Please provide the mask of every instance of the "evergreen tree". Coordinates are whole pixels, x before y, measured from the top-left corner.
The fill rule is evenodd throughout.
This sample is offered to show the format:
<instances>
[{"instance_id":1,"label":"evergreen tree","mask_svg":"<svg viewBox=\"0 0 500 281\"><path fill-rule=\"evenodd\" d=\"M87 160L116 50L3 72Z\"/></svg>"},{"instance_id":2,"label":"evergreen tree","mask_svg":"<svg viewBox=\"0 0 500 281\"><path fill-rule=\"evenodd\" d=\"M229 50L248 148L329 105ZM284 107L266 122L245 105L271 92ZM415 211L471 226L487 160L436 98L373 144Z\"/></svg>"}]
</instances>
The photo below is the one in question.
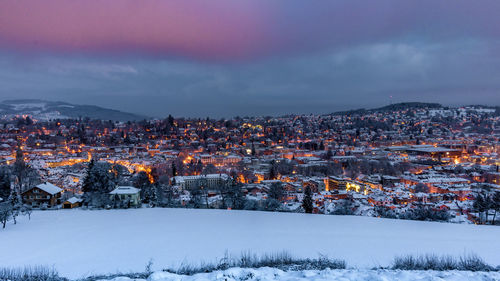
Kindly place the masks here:
<instances>
[{"instance_id":1,"label":"evergreen tree","mask_svg":"<svg viewBox=\"0 0 500 281\"><path fill-rule=\"evenodd\" d=\"M276 165L274 159L271 163L271 166L269 172L269 179L272 180L276 178L277 177L276 172Z\"/></svg>"},{"instance_id":2,"label":"evergreen tree","mask_svg":"<svg viewBox=\"0 0 500 281\"><path fill-rule=\"evenodd\" d=\"M92 206L99 207L106 207L112 205L113 203L108 193L114 189L120 180L120 175L114 167L110 163L104 162L97 162L91 161L88 167L86 176L82 185L82 189L84 192L84 198L86 203Z\"/></svg>"},{"instance_id":3,"label":"evergreen tree","mask_svg":"<svg viewBox=\"0 0 500 281\"><path fill-rule=\"evenodd\" d=\"M230 185L229 191L229 195L231 202L231 207L234 209L240 210L244 208L246 199L244 194L242 190L242 186L243 185L234 183Z\"/></svg>"},{"instance_id":4,"label":"evergreen tree","mask_svg":"<svg viewBox=\"0 0 500 281\"><path fill-rule=\"evenodd\" d=\"M486 210L487 202L486 203L487 198L481 193L478 193L475 198L474 202L473 203L473 210L479 213L479 216L480 222L483 222L483 214L487 209Z\"/></svg>"},{"instance_id":5,"label":"evergreen tree","mask_svg":"<svg viewBox=\"0 0 500 281\"><path fill-rule=\"evenodd\" d=\"M11 192L11 175L10 170L8 166L2 166L4 165L0 166L0 196L3 200L7 199Z\"/></svg>"},{"instance_id":6,"label":"evergreen tree","mask_svg":"<svg viewBox=\"0 0 500 281\"><path fill-rule=\"evenodd\" d=\"M492 198L492 207L494 211L494 213L492 221L493 224L496 224L496 218L497 212L500 212L500 192L495 192L495 193Z\"/></svg>"},{"instance_id":7,"label":"evergreen tree","mask_svg":"<svg viewBox=\"0 0 500 281\"><path fill-rule=\"evenodd\" d=\"M84 193L88 193L94 191L93 188L93 175L92 173L95 162L92 158L88 165L86 173L86 175L84 178L82 185L82 190Z\"/></svg>"},{"instance_id":8,"label":"evergreen tree","mask_svg":"<svg viewBox=\"0 0 500 281\"><path fill-rule=\"evenodd\" d=\"M282 184L280 183L272 183L268 192L268 197L279 201L280 200L281 200L284 194L284 190Z\"/></svg>"},{"instance_id":9,"label":"evergreen tree","mask_svg":"<svg viewBox=\"0 0 500 281\"><path fill-rule=\"evenodd\" d=\"M153 192L154 194L153 186L149 180L148 174L146 172L142 171L135 176L133 186L139 189L140 189L140 195L142 200L146 203L150 203L153 198Z\"/></svg>"},{"instance_id":10,"label":"evergreen tree","mask_svg":"<svg viewBox=\"0 0 500 281\"><path fill-rule=\"evenodd\" d=\"M302 203L302 208L304 209L305 213L312 213L313 209L313 203L312 194L311 190L309 186L307 186L304 193L304 197Z\"/></svg>"}]
</instances>

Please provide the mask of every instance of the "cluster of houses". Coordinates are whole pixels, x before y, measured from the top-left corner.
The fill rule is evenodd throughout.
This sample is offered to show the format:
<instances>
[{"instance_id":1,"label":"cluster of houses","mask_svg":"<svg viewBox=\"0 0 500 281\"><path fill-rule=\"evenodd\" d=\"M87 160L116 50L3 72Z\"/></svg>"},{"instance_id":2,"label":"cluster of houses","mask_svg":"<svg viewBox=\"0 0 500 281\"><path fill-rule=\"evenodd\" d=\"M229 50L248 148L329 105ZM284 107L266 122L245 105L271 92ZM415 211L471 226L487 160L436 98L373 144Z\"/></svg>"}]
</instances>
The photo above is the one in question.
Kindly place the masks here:
<instances>
[{"instance_id":1,"label":"cluster of houses","mask_svg":"<svg viewBox=\"0 0 500 281\"><path fill-rule=\"evenodd\" d=\"M52 208L59 205L64 209L70 209L82 206L83 199L73 196L65 200L62 200L64 190L48 182L46 183L39 184L21 193L21 196L24 203L39 208ZM133 206L137 206L141 204L140 195L140 190L132 186L117 186L114 190L109 193L111 199L117 198L121 201L127 201Z\"/></svg>"},{"instance_id":2,"label":"cluster of houses","mask_svg":"<svg viewBox=\"0 0 500 281\"><path fill-rule=\"evenodd\" d=\"M363 210L382 205L393 209L406 208L417 202L431 204L437 208L469 208L475 193L486 186L493 191L500 190L499 154L500 142L500 118L495 109L484 107L466 107L452 108L420 105L416 107L390 107L386 109L323 115L297 115L277 117L249 117L224 120L171 118L141 122L119 122L113 123L89 120L62 120L27 123L20 120L5 121L0 128L0 164L9 165L15 160L15 149L22 148L27 163L38 171L44 183L22 193L25 201L37 206L50 206L61 205L64 209L80 206L81 186L89 160L103 161L123 167L130 177L142 172L175 188L178 201L188 201L193 188L204 188L213 203L217 205L217 188L231 181L239 183L248 198L254 200L265 200L270 187L276 183L282 184L284 191L281 203L288 208L297 207L307 186L313 191L315 212L327 212L329 206L341 200L354 200ZM109 194L110 198L118 198L140 205L140 190L130 186L119 186Z\"/></svg>"}]
</instances>

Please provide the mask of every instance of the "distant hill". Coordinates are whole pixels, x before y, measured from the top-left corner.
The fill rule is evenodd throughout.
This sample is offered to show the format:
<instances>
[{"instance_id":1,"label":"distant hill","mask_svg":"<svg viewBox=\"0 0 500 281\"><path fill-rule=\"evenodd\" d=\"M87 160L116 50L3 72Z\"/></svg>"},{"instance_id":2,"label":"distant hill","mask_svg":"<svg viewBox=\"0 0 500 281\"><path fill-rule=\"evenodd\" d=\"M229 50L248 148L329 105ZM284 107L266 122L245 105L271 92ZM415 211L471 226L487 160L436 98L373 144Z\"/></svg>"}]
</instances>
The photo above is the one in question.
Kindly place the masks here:
<instances>
[{"instance_id":1,"label":"distant hill","mask_svg":"<svg viewBox=\"0 0 500 281\"><path fill-rule=\"evenodd\" d=\"M398 103L372 109L367 109L363 108L359 109L345 111L341 111L333 113L332 115L341 115L360 114L374 112L380 112L395 111L409 109L417 109L428 108L428 109L435 108L443 108L442 104L434 103L411 102L406 102L402 103Z\"/></svg>"},{"instance_id":2,"label":"distant hill","mask_svg":"<svg viewBox=\"0 0 500 281\"><path fill-rule=\"evenodd\" d=\"M432 103L412 102L407 102L405 103L400 103L392 104L382 107L375 109L375 111L393 111L398 110L413 109L417 109L428 108L426 109L433 108L440 108L444 107L440 104L436 103Z\"/></svg>"},{"instance_id":3,"label":"distant hill","mask_svg":"<svg viewBox=\"0 0 500 281\"><path fill-rule=\"evenodd\" d=\"M77 105L64 102L39 100L35 99L20 99L18 100L7 100L0 103L0 118L7 119L14 117L17 115L29 115L38 120L64 119L86 117L93 119L120 121L129 121L147 119L148 117L139 115L101 107L92 105Z\"/></svg>"}]
</instances>

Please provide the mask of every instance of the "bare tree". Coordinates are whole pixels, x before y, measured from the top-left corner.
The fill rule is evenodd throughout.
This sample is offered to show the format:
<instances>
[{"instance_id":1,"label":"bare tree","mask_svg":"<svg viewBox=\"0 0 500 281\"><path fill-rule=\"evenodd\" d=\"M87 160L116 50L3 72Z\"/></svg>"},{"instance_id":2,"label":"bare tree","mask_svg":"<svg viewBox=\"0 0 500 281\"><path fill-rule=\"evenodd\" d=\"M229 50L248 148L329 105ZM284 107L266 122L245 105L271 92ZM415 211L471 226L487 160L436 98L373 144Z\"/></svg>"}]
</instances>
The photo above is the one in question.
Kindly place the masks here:
<instances>
[{"instance_id":1,"label":"bare tree","mask_svg":"<svg viewBox=\"0 0 500 281\"><path fill-rule=\"evenodd\" d=\"M0 203L0 224L1 222L4 229L6 227L6 223L11 219L12 215L12 205L8 202L2 202L4 203Z\"/></svg>"},{"instance_id":2,"label":"bare tree","mask_svg":"<svg viewBox=\"0 0 500 281\"><path fill-rule=\"evenodd\" d=\"M31 215L33 211L32 207L30 205L24 204L21 210L21 211L23 215L27 215L30 221L31 218Z\"/></svg>"}]
</instances>

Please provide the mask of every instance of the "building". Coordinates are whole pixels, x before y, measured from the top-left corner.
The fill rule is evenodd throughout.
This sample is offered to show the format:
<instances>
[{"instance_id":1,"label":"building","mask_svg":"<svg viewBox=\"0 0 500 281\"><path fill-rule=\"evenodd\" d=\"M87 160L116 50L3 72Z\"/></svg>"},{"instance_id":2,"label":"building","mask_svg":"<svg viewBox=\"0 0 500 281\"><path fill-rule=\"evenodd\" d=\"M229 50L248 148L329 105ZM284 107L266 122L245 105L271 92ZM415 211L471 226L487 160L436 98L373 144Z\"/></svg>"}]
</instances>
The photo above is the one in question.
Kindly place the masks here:
<instances>
[{"instance_id":1,"label":"building","mask_svg":"<svg viewBox=\"0 0 500 281\"><path fill-rule=\"evenodd\" d=\"M190 190L202 187L208 189L213 189L222 186L226 186L230 181L230 177L226 174L209 174L205 175L185 176L176 176L171 179L173 185L178 185L180 188Z\"/></svg>"},{"instance_id":2,"label":"building","mask_svg":"<svg viewBox=\"0 0 500 281\"><path fill-rule=\"evenodd\" d=\"M200 156L202 164L206 165L208 164L212 164L216 166L227 165L232 165L236 164L242 160L242 158L238 156L234 155L222 156L224 155L218 155L202 154Z\"/></svg>"},{"instance_id":3,"label":"building","mask_svg":"<svg viewBox=\"0 0 500 281\"><path fill-rule=\"evenodd\" d=\"M130 186L119 186L109 193L112 200L117 198L122 202L126 201L130 202L131 207L132 206L136 206L140 204L140 189Z\"/></svg>"},{"instance_id":4,"label":"building","mask_svg":"<svg viewBox=\"0 0 500 281\"><path fill-rule=\"evenodd\" d=\"M328 176L330 177L325 178L325 187L326 191L339 190L345 190L348 182L348 180L343 178L332 176Z\"/></svg>"},{"instance_id":5,"label":"building","mask_svg":"<svg viewBox=\"0 0 500 281\"><path fill-rule=\"evenodd\" d=\"M24 202L33 206L39 207L45 205L48 207L52 207L60 203L60 199L62 194L62 189L52 184L47 182L47 183L40 184L25 191L21 194Z\"/></svg>"},{"instance_id":6,"label":"building","mask_svg":"<svg viewBox=\"0 0 500 281\"><path fill-rule=\"evenodd\" d=\"M414 145L410 146L394 146L386 148L387 150L397 152L403 152L408 154L429 157L434 159L449 158L459 158L462 154L462 150L458 149L452 149L444 147L440 147L431 145Z\"/></svg>"},{"instance_id":7,"label":"building","mask_svg":"<svg viewBox=\"0 0 500 281\"><path fill-rule=\"evenodd\" d=\"M64 202L63 201L62 208L65 209L70 209L78 207L80 207L83 201L82 199L74 197L72 197L70 198Z\"/></svg>"}]
</instances>

